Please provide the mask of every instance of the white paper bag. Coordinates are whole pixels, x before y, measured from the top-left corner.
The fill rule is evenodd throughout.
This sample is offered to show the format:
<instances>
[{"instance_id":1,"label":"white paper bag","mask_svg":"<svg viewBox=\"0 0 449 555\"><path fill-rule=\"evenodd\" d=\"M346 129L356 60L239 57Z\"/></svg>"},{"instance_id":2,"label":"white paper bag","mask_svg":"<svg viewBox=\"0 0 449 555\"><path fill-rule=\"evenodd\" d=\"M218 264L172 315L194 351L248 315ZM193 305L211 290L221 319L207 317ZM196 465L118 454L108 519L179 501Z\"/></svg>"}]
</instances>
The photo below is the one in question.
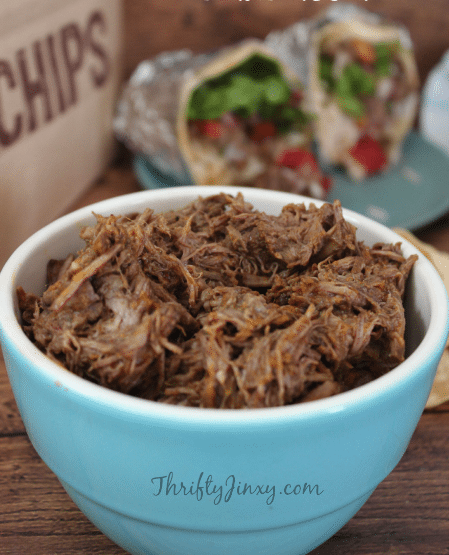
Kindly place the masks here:
<instances>
[{"instance_id":1,"label":"white paper bag","mask_svg":"<svg viewBox=\"0 0 449 555\"><path fill-rule=\"evenodd\" d=\"M114 142L112 127L112 120L120 78L121 29L122 11L121 0L16 0L0 3L0 267L17 246L28 236L64 212L81 193L105 168L112 158Z\"/></svg>"}]
</instances>

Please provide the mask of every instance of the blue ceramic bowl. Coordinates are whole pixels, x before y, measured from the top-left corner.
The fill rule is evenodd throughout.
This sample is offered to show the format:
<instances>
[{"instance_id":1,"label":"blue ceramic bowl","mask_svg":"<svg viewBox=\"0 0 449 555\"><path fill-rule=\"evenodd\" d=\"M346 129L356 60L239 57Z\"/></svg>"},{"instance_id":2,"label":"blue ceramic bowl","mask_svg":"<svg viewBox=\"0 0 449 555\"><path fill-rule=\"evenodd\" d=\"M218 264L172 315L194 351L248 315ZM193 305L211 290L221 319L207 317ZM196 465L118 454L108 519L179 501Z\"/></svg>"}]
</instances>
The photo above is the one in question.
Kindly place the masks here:
<instances>
[{"instance_id":1,"label":"blue ceramic bowl","mask_svg":"<svg viewBox=\"0 0 449 555\"><path fill-rule=\"evenodd\" d=\"M134 212L150 205L157 211L179 207L196 198L221 191L238 192L236 187L186 187L141 192L104 201L59 219L32 236L10 258L0 275L0 314L1 340L12 389L29 436L36 450L86 516L110 538L132 554L223 555L297 555L307 553L335 533L357 512L381 481L393 470L405 451L424 408L448 332L448 306L445 288L436 271L421 255L409 281L406 305L408 355L404 363L383 377L351 391L328 398L299 405L269 409L229 410L200 409L163 405L114 392L79 378L48 360L26 337L19 324L15 295L18 284L27 291L42 292L48 258L61 258L80 247L79 228L92 220L91 211L104 215ZM359 228L359 238L370 244L376 241L402 242L405 255L416 253L415 248L386 227L348 210L345 217ZM258 209L275 214L288 202L307 202L311 200L286 193L242 188L245 197Z\"/></svg>"}]
</instances>

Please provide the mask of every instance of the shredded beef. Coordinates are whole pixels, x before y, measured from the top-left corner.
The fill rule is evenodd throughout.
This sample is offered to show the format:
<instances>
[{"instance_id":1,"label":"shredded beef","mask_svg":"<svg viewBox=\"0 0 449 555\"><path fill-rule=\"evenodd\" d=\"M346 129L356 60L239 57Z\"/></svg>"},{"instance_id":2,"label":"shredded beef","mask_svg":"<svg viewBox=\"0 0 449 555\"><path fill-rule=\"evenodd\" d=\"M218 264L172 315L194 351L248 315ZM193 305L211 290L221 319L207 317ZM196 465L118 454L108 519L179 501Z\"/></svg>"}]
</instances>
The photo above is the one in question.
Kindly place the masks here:
<instances>
[{"instance_id":1,"label":"shredded beef","mask_svg":"<svg viewBox=\"0 0 449 555\"><path fill-rule=\"evenodd\" d=\"M165 403L212 408L270 407L310 401L357 387L388 372L405 358L403 300L406 280L417 257L403 258L399 245L376 244L370 248L356 239L356 228L344 220L339 201L318 207L288 204L277 217L257 211L239 195L222 194L196 200L180 210L157 214L150 209L132 216L96 216L96 224L81 230L85 248L61 261L50 260L47 271L48 285L41 298L25 292L21 287L17 291L24 329L31 340L50 358L76 374L114 390Z\"/></svg>"}]
</instances>

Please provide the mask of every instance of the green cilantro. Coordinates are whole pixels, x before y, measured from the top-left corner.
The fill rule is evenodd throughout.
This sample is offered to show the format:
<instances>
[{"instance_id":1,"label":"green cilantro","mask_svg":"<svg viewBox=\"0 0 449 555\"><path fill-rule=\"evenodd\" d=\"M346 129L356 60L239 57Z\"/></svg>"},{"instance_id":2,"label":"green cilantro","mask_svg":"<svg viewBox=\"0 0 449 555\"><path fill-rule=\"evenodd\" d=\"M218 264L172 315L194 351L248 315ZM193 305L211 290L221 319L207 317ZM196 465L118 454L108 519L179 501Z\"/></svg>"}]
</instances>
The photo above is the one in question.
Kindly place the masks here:
<instances>
[{"instance_id":1,"label":"green cilantro","mask_svg":"<svg viewBox=\"0 0 449 555\"><path fill-rule=\"evenodd\" d=\"M319 75L320 79L330 91L334 88L335 81L332 73L332 69L333 63L331 58L325 55L321 55L319 61Z\"/></svg>"},{"instance_id":2,"label":"green cilantro","mask_svg":"<svg viewBox=\"0 0 449 555\"><path fill-rule=\"evenodd\" d=\"M360 100L355 97L338 97L337 101L341 109L345 112L350 116L357 119L363 117L365 113L365 109L363 104Z\"/></svg>"},{"instance_id":3,"label":"green cilantro","mask_svg":"<svg viewBox=\"0 0 449 555\"><path fill-rule=\"evenodd\" d=\"M353 90L352 83L350 77L347 72L343 72L343 73L338 79L335 84L335 94L340 97L352 96Z\"/></svg>"},{"instance_id":4,"label":"green cilantro","mask_svg":"<svg viewBox=\"0 0 449 555\"><path fill-rule=\"evenodd\" d=\"M324 86L334 95L341 109L353 118L361 118L365 113L365 109L363 99L374 94L376 87L376 83L379 78L390 75L393 67L394 56L400 47L398 40L391 42L382 42L375 44L376 56L376 60L374 66L374 72L368 71L358 63L353 62L345 66L340 77L336 79L332 74L333 62L332 58L324 54L320 55L319 66L320 78Z\"/></svg>"},{"instance_id":5,"label":"green cilantro","mask_svg":"<svg viewBox=\"0 0 449 555\"><path fill-rule=\"evenodd\" d=\"M364 69L357 63L351 63L344 68L343 76L349 80L351 92L356 95L370 95L374 94L375 88L375 84L373 76L369 72Z\"/></svg>"},{"instance_id":6,"label":"green cilantro","mask_svg":"<svg viewBox=\"0 0 449 555\"><path fill-rule=\"evenodd\" d=\"M356 63L351 63L345 67L341 75L335 82L334 92L338 103L341 109L354 118L359 118L363 116L365 112L363 101L364 97L374 94L375 90L375 80L373 75Z\"/></svg>"},{"instance_id":7,"label":"green cilantro","mask_svg":"<svg viewBox=\"0 0 449 555\"><path fill-rule=\"evenodd\" d=\"M394 41L388 43L382 42L375 44L376 55L375 70L377 76L382 77L388 76L391 74L393 66L393 58L395 53L400 49L400 45L399 41Z\"/></svg>"}]
</instances>

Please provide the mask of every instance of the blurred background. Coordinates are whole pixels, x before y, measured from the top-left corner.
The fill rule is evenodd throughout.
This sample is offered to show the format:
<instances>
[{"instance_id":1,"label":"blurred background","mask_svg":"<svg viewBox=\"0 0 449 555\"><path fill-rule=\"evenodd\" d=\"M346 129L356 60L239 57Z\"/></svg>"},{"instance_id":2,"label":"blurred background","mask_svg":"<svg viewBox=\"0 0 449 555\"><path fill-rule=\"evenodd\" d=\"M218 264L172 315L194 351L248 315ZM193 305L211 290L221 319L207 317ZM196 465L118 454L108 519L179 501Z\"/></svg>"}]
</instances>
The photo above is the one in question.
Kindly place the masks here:
<instances>
[{"instance_id":1,"label":"blurred background","mask_svg":"<svg viewBox=\"0 0 449 555\"><path fill-rule=\"evenodd\" d=\"M195 53L205 52L236 43L247 37L265 38L269 32L286 28L296 22L312 17L337 4L340 0L185 0L174 2L163 0L18 0L0 8L0 265L25 238L56 217L80 205L107 196L129 192L139 187L130 169L130 154L114 137L112 122L120 92L141 61L150 59L164 51L190 49ZM353 4L380 14L388 20L404 25L411 34L422 85L449 47L449 0L354 0ZM98 194L99 181L105 190Z\"/></svg>"},{"instance_id":2,"label":"blurred background","mask_svg":"<svg viewBox=\"0 0 449 555\"><path fill-rule=\"evenodd\" d=\"M124 77L128 77L139 62L162 51L186 48L199 52L231 44L249 36L263 38L271 31L284 28L300 20L312 17L340 1L324 0L181 0L177 2L169 2L165 0L124 0ZM408 29L415 46L416 56L421 78L425 79L431 69L439 60L449 45L449 0L443 0L361 0L356 0L350 3L380 14L393 21L405 25Z\"/></svg>"}]
</instances>

